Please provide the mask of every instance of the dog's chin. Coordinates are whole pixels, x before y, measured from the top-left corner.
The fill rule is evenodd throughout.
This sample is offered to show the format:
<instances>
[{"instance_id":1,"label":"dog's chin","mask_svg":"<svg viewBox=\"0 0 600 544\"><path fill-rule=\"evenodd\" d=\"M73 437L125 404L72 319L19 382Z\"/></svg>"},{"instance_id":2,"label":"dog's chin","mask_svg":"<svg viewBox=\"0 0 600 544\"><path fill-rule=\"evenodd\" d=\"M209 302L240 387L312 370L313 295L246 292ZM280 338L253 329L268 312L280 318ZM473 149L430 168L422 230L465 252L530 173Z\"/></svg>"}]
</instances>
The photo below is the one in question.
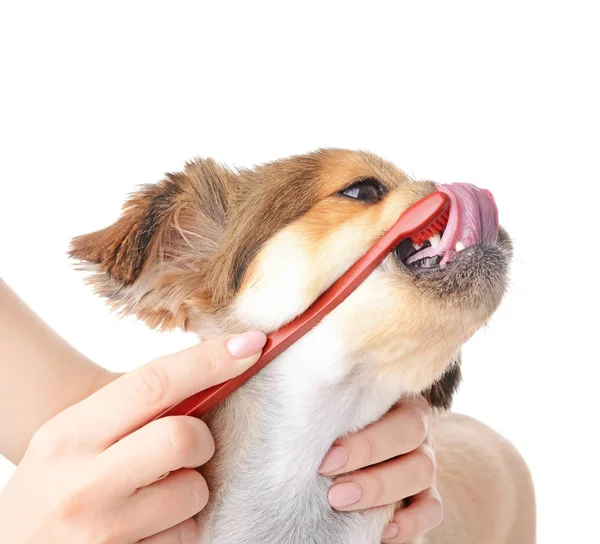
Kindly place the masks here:
<instances>
[{"instance_id":1,"label":"dog's chin","mask_svg":"<svg viewBox=\"0 0 600 544\"><path fill-rule=\"evenodd\" d=\"M463 310L484 304L491 312L498 306L506 289L510 261L512 257L512 243L506 231L500 226L497 243L472 246L454 254L448 262L441 264L441 258L426 258L418 262L407 263L400 245L394 252L394 259L396 270L403 282L407 282L425 296L432 297L441 302L457 305Z\"/></svg>"}]
</instances>

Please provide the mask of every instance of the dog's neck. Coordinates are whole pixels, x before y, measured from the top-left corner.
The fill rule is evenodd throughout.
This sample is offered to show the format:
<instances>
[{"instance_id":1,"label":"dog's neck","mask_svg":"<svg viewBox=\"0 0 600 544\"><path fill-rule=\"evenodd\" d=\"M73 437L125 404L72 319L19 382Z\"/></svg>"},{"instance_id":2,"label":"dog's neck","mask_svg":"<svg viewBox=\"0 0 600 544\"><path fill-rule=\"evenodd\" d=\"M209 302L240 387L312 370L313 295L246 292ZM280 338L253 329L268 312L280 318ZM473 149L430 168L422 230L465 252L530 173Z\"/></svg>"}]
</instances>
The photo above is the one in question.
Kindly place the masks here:
<instances>
[{"instance_id":1,"label":"dog's neck","mask_svg":"<svg viewBox=\"0 0 600 544\"><path fill-rule=\"evenodd\" d=\"M297 343L223 403L208 420L217 443L217 455L207 471L214 498L210 512L211 544L226 542L244 542L251 544L262 542L345 542L349 544L379 542L375 537L384 526L386 513L368 517L360 514L341 514L333 512L327 502L327 491L331 483L329 479L318 475L318 469L325 454L337 437L361 428L380 417L402 394L400 385L349 370L348 355L325 322Z\"/></svg>"}]
</instances>

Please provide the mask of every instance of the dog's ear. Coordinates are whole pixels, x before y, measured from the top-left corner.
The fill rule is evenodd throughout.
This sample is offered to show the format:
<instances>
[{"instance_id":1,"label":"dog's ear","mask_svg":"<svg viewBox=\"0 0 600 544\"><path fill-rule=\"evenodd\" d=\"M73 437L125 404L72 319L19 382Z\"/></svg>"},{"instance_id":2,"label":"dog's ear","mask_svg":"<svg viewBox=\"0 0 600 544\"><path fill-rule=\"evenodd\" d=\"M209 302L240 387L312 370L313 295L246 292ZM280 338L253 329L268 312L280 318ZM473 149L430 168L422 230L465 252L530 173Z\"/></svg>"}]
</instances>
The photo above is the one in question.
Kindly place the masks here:
<instances>
[{"instance_id":1,"label":"dog's ear","mask_svg":"<svg viewBox=\"0 0 600 544\"><path fill-rule=\"evenodd\" d=\"M236 178L234 173L209 159L187 163L183 172L170 174L156 184L144 186L132 195L124 205L121 217L111 226L93 233L74 238L68 255L84 263L82 268L92 271L89 281L98 293L108 299L110 305L119 309L123 315L135 313L151 326L166 329L177 327L185 328L188 308L193 303L195 313L200 307L210 311L210 287L205 284L205 268L207 260L215 253L225 232L227 208Z\"/></svg>"},{"instance_id":2,"label":"dog's ear","mask_svg":"<svg viewBox=\"0 0 600 544\"><path fill-rule=\"evenodd\" d=\"M441 378L427 389L422 394L426 401L434 408L446 410L451 407L453 396L460 384L462 378L461 369L461 360L459 354Z\"/></svg>"}]
</instances>

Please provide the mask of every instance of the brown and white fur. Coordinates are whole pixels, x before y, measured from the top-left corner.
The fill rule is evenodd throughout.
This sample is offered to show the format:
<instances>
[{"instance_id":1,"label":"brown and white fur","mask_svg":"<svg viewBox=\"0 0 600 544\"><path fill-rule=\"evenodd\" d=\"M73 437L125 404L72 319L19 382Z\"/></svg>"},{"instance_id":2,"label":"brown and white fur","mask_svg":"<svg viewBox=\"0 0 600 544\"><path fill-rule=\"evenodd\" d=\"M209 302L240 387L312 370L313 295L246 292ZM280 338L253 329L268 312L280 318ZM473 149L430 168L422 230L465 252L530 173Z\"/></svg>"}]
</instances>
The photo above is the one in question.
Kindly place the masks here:
<instances>
[{"instance_id":1,"label":"brown and white fur","mask_svg":"<svg viewBox=\"0 0 600 544\"><path fill-rule=\"evenodd\" d=\"M357 513L341 513L331 510L326 499L331 480L316 473L323 457L337 437L362 428L382 416L403 396L423 393L434 406L447 408L460 375L459 352L462 344L491 316L504 294L511 246L502 229L497 244L475 247L442 270L419 275L412 272L393 254L344 302L307 335L214 410L207 419L217 444L217 454L203 470L211 489L211 500L204 516L206 542L216 544L276 542L290 544L370 544L380 542L380 536L394 509L390 506ZM328 149L247 169L231 170L209 159L189 162L181 173L169 174L157 184L145 186L130 197L119 220L104 230L76 238L72 243L71 256L87 263L95 289L124 314L135 314L152 326L162 329L179 327L205 337L254 329L271 332L301 313L388 229L408 206L435 190L432 182L415 182L389 163L369 153ZM377 202L362 202L343 197L340 192L357 180L375 179L386 188L386 194ZM436 541L466 544L480 542L458 523L451 539Z\"/></svg>"}]
</instances>

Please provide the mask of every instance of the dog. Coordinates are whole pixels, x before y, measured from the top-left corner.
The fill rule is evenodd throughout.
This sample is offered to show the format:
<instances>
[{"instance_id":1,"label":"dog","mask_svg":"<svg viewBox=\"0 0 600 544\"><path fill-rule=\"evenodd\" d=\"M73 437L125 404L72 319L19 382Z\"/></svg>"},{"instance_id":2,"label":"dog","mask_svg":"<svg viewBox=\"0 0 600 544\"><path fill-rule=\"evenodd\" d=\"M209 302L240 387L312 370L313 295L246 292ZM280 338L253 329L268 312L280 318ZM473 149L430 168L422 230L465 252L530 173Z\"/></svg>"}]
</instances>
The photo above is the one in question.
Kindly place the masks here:
<instances>
[{"instance_id":1,"label":"dog","mask_svg":"<svg viewBox=\"0 0 600 544\"><path fill-rule=\"evenodd\" d=\"M460 347L493 315L505 292L512 249L508 234L497 223L497 211L490 193L464 185L439 186L429 181L414 181L389 162L369 153L338 149L324 149L246 169L230 169L210 159L196 159L157 183L142 187L129 198L119 219L108 228L73 239L70 255L92 273L87 280L121 314L134 314L157 330L180 328L204 338L256 329L270 333L300 314L381 237L410 205L436 190L446 192L452 200L447 228L420 247L408 241L402 242L358 288L320 324L217 407L206 418L217 445L215 456L203 470L212 494L203 515L204 543L377 544L395 509L391 506L350 513L334 512L326 501L331 479L317 474L321 461L336 438L362 428L381 417L402 397L422 394L434 408L447 409L460 379ZM461 528L459 520L451 538L425 536L421 542L484 542Z\"/></svg>"}]
</instances>

